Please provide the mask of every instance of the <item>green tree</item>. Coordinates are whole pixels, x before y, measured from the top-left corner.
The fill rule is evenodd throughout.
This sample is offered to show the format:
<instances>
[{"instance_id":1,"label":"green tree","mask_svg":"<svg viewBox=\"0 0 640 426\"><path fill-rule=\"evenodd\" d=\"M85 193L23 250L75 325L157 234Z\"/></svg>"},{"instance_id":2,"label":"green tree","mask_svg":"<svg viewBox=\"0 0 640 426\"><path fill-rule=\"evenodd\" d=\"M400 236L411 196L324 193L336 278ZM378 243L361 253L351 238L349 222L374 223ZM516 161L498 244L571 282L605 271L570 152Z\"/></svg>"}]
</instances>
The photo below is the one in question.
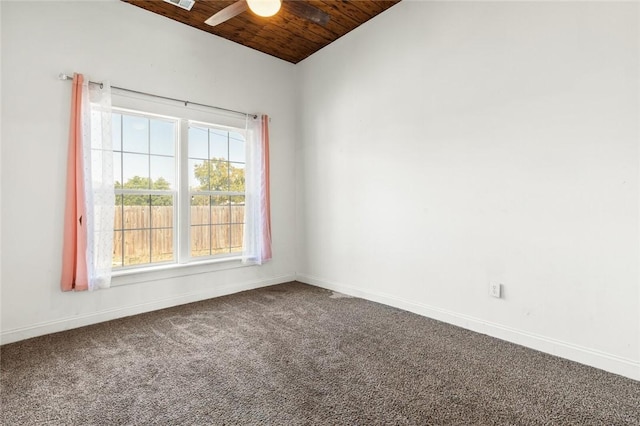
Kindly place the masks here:
<instances>
[{"instance_id":1,"label":"green tree","mask_svg":"<svg viewBox=\"0 0 640 426\"><path fill-rule=\"evenodd\" d=\"M124 205L128 205L143 206L151 204L153 206L169 206L173 204L173 197L170 195L143 195L128 194L116 196L116 204L119 205L124 201ZM135 176L131 178L123 185L120 182L116 181L114 185L116 189L137 189L146 190L150 189L155 190L170 190L170 184L165 178L161 177L154 181L147 177Z\"/></svg>"},{"instance_id":2,"label":"green tree","mask_svg":"<svg viewBox=\"0 0 640 426\"><path fill-rule=\"evenodd\" d=\"M236 167L222 158L213 158L215 159L205 160L195 166L194 173L200 184L198 187L191 189L197 191L220 191L245 192L245 176L243 168ZM205 197L199 197L191 203L194 205L199 205L208 204ZM230 196L231 203L244 203L244 197L242 196ZM213 202L220 205L225 196L214 197L218 199Z\"/></svg>"}]
</instances>

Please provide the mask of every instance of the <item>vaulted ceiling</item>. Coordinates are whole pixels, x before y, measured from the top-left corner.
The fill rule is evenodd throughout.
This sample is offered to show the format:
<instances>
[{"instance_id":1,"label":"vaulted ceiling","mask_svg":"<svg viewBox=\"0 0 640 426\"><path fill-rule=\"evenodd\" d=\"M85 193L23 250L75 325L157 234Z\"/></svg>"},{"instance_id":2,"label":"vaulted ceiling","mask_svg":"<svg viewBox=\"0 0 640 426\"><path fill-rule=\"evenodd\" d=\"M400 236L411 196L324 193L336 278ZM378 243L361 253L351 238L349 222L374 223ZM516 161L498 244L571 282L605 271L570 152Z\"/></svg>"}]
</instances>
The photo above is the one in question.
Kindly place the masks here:
<instances>
[{"instance_id":1,"label":"vaulted ceiling","mask_svg":"<svg viewBox=\"0 0 640 426\"><path fill-rule=\"evenodd\" d=\"M167 2L159 0L121 0L125 2L177 21L265 53L295 64L309 56L399 2L401 0L285 0L279 12L274 16L267 18L260 17L247 10L232 18L215 26L210 26L204 23L208 18L232 4L237 0L196 0L191 10L186 10ZM316 22L309 18L310 10L323 17L327 22Z\"/></svg>"}]
</instances>

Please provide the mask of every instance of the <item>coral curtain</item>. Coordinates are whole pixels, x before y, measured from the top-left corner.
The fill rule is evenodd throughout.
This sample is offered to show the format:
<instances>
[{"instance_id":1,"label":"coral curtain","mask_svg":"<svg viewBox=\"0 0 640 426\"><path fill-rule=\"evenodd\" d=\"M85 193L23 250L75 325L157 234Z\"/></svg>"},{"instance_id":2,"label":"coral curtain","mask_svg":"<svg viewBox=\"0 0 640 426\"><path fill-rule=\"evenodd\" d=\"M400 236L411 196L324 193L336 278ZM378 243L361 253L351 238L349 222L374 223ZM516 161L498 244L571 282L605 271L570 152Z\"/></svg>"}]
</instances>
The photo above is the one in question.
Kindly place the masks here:
<instances>
[{"instance_id":1,"label":"coral curtain","mask_svg":"<svg viewBox=\"0 0 640 426\"><path fill-rule=\"evenodd\" d=\"M261 172L262 176L261 201L262 243L262 261L271 260L272 256L271 239L271 223L270 200L270 169L269 146L269 131L268 127L269 119L267 115L263 115L261 121L262 132L261 133L262 138L261 142L262 148L262 168Z\"/></svg>"},{"instance_id":2,"label":"coral curtain","mask_svg":"<svg viewBox=\"0 0 640 426\"><path fill-rule=\"evenodd\" d=\"M113 157L111 133L111 96L109 83L97 84L89 84L81 74L74 74L72 93L71 118L68 156L63 253L61 287L63 291L93 289L110 287L113 239L114 193L113 186Z\"/></svg>"},{"instance_id":3,"label":"coral curtain","mask_svg":"<svg viewBox=\"0 0 640 426\"><path fill-rule=\"evenodd\" d=\"M83 172L84 166L83 157L82 101L84 77L79 74L74 74L72 85L71 117L67 167L63 257L61 287L63 291L88 289L88 279L86 255L87 232L86 221L86 208Z\"/></svg>"},{"instance_id":4,"label":"coral curtain","mask_svg":"<svg viewBox=\"0 0 640 426\"><path fill-rule=\"evenodd\" d=\"M270 177L269 154L269 117L265 115L260 115L248 118L247 127L247 161L245 171L245 189L246 193L245 208L245 226L243 246L243 262L248 263L261 264L272 259L271 219L270 208Z\"/></svg>"}]
</instances>

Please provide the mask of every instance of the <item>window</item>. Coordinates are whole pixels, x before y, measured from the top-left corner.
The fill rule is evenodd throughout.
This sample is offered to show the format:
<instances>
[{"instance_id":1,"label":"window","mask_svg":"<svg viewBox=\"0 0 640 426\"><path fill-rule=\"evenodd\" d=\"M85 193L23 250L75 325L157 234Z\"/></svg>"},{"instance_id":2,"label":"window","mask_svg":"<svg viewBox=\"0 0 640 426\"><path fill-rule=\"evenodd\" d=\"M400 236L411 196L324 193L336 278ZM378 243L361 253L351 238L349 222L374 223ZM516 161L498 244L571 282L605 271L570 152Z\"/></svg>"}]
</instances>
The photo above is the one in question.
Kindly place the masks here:
<instances>
[{"instance_id":1,"label":"window","mask_svg":"<svg viewBox=\"0 0 640 426\"><path fill-rule=\"evenodd\" d=\"M192 257L207 256L241 252L243 239L245 187L245 139L240 133L216 128L202 123L190 123L188 134L189 189L190 201L190 248Z\"/></svg>"},{"instance_id":2,"label":"window","mask_svg":"<svg viewBox=\"0 0 640 426\"><path fill-rule=\"evenodd\" d=\"M236 128L115 108L112 116L113 130L115 206L113 267L123 269L167 263L183 263L219 257L238 257L242 251L244 232L245 182L245 129Z\"/></svg>"}]
</instances>

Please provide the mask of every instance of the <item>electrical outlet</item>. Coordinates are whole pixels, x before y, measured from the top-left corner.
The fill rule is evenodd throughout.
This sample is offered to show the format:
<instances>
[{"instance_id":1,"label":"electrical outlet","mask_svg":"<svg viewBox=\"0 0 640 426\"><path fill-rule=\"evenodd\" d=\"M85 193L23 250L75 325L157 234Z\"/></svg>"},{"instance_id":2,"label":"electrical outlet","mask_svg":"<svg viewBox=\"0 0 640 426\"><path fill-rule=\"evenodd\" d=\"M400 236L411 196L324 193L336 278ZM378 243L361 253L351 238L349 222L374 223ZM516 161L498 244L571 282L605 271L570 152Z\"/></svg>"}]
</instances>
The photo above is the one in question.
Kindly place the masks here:
<instances>
[{"instance_id":1,"label":"electrical outlet","mask_svg":"<svg viewBox=\"0 0 640 426\"><path fill-rule=\"evenodd\" d=\"M489 286L489 295L496 298L501 298L502 296L502 286L501 284L496 282L492 282Z\"/></svg>"}]
</instances>

